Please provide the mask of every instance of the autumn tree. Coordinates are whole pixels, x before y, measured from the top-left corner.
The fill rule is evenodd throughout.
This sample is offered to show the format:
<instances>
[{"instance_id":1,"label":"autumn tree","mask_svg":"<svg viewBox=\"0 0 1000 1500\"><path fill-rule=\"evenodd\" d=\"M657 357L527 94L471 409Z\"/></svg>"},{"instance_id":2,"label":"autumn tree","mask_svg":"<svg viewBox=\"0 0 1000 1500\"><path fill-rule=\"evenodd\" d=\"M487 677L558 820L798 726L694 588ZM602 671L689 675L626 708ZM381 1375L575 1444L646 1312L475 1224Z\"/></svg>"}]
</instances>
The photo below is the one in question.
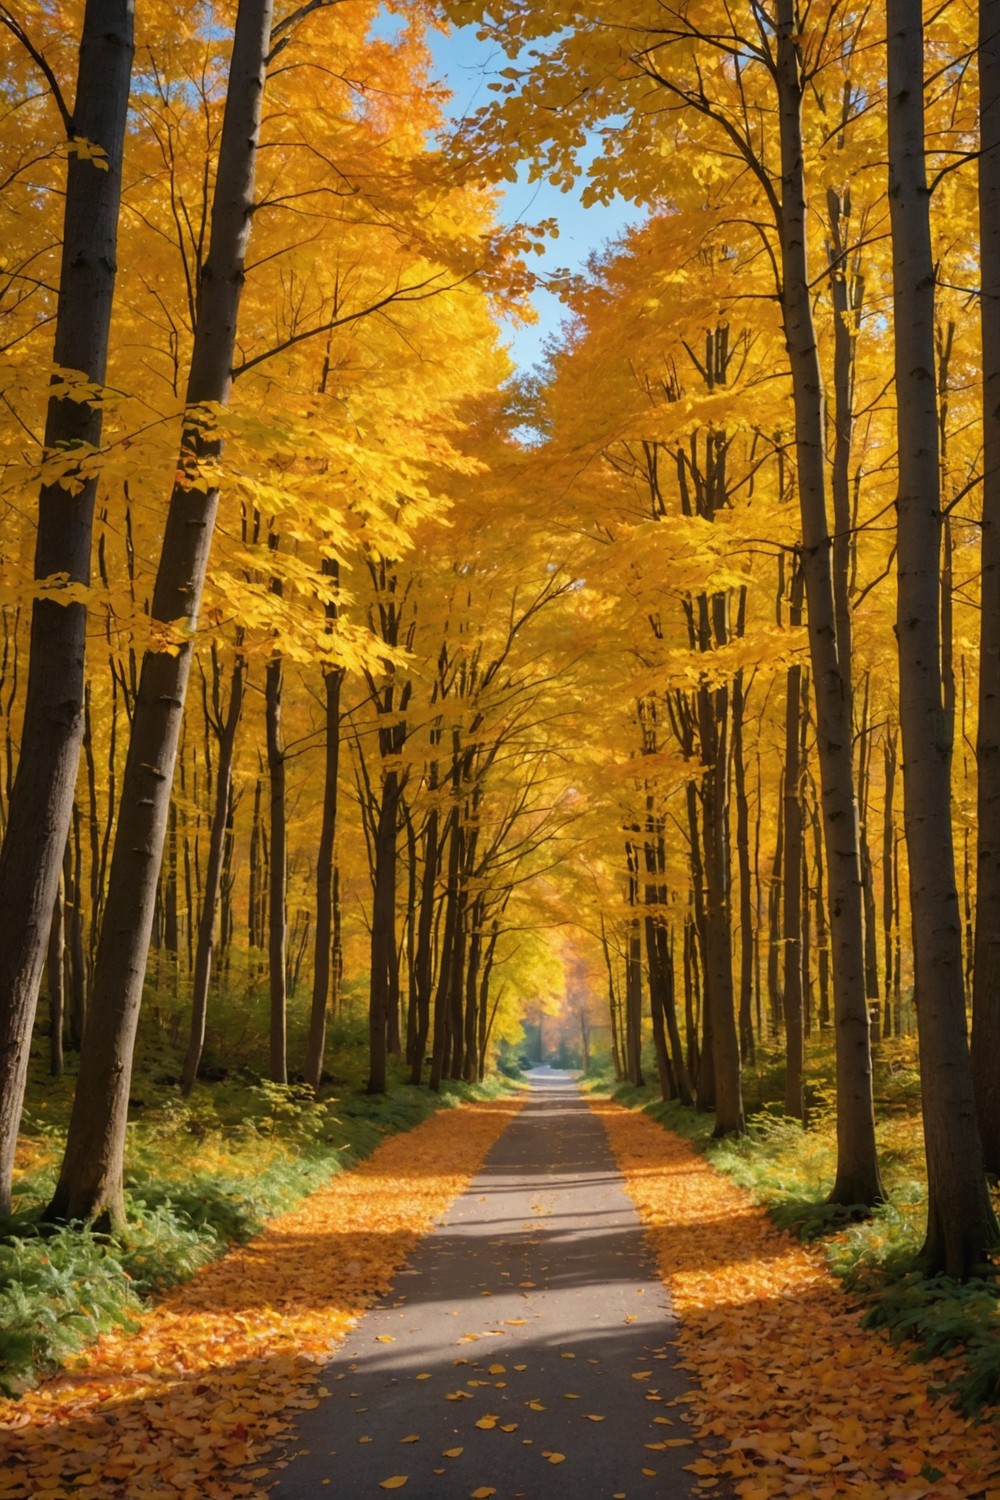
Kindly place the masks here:
<instances>
[{"instance_id":1,"label":"autumn tree","mask_svg":"<svg viewBox=\"0 0 1000 1500\"><path fill-rule=\"evenodd\" d=\"M37 995L70 823L84 719L84 677L92 528L100 469L102 405L114 290L123 151L133 50L134 7L130 0L89 0L83 16L75 102L71 113L46 57L13 12L3 7L0 22L38 65L65 130L68 159L51 396L47 407L34 569L37 591L32 604L29 672L17 773L11 792L0 864L0 900L5 914L0 947L0 1208L9 1209L10 1185Z\"/></svg>"},{"instance_id":2,"label":"autumn tree","mask_svg":"<svg viewBox=\"0 0 1000 1500\"><path fill-rule=\"evenodd\" d=\"M928 1184L928 1229L921 1259L928 1271L964 1278L981 1265L1000 1237L987 1192L974 1105L967 1036L961 941L951 816L952 735L944 705L941 666L940 574L942 525L934 335L935 283L925 162L924 85L924 33L921 14L903 0L890 0L888 11L888 118L893 256L895 368L899 446L897 609L905 819L909 855Z\"/></svg>"}]
</instances>

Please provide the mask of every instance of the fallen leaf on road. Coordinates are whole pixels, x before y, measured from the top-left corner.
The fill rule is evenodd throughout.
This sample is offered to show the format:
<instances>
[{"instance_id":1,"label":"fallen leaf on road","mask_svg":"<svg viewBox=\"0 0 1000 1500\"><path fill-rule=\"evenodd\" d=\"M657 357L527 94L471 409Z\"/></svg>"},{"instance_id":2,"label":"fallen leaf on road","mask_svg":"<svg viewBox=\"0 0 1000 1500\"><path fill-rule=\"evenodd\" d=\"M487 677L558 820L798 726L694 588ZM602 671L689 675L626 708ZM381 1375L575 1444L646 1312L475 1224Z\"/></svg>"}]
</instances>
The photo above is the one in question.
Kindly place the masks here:
<instances>
[{"instance_id":1,"label":"fallen leaf on road","mask_svg":"<svg viewBox=\"0 0 1000 1500\"><path fill-rule=\"evenodd\" d=\"M0 1493L4 1500L81 1500L84 1495L196 1496L211 1500L266 1495L266 1480L248 1481L245 1468L290 1434L298 1412L316 1406L333 1347L391 1284L392 1277L418 1242L462 1191L519 1105L513 1100L473 1103L440 1113L408 1132L388 1138L358 1167L335 1175L294 1209L273 1219L259 1235L209 1265L158 1300L133 1328L108 1332L62 1373L15 1400L0 1399ZM350 1225L351 1257L317 1254L316 1247L341 1237Z\"/></svg>"}]
</instances>

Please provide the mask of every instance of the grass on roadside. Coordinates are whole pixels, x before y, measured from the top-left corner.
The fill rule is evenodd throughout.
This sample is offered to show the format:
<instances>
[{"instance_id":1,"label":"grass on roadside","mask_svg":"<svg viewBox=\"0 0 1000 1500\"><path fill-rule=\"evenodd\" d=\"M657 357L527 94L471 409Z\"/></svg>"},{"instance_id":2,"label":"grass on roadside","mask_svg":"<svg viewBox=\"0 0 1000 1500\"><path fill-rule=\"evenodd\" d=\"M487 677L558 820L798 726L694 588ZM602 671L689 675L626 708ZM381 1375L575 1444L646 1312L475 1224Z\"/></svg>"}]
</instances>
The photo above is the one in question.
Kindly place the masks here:
<instances>
[{"instance_id":1,"label":"grass on roadside","mask_svg":"<svg viewBox=\"0 0 1000 1500\"><path fill-rule=\"evenodd\" d=\"M34 1079L23 1121L13 1213L0 1221L0 1393L16 1395L114 1325L130 1327L150 1296L184 1280L232 1244L242 1243L329 1178L369 1155L387 1135L416 1126L439 1108L504 1092L509 1084L468 1085L448 1083L439 1096L397 1081L386 1096L369 1097L344 1087L318 1101L301 1085L280 1086L243 1076L198 1086L189 1100L148 1071L135 1078L126 1170L127 1229L114 1239L79 1226L53 1228L38 1221L54 1186L72 1092L72 1080Z\"/></svg>"},{"instance_id":2,"label":"grass on roadside","mask_svg":"<svg viewBox=\"0 0 1000 1500\"><path fill-rule=\"evenodd\" d=\"M802 1239L820 1241L831 1269L865 1308L864 1323L885 1328L896 1341L907 1340L916 1359L953 1351L962 1353L966 1373L949 1390L966 1413L1000 1401L1000 1286L992 1280L957 1281L943 1276L926 1277L913 1267L923 1239L926 1187L914 1043L883 1044L876 1060L877 1135L880 1161L888 1202L868 1214L829 1205L824 1199L835 1176L836 1142L832 1095L832 1057L812 1056L813 1084L809 1128L785 1116L778 1101L782 1079L780 1059L766 1052L747 1077L748 1133L743 1139L712 1139L712 1115L660 1100L655 1087L610 1086L614 1099L628 1107L641 1109L693 1143L767 1209L776 1223Z\"/></svg>"}]
</instances>

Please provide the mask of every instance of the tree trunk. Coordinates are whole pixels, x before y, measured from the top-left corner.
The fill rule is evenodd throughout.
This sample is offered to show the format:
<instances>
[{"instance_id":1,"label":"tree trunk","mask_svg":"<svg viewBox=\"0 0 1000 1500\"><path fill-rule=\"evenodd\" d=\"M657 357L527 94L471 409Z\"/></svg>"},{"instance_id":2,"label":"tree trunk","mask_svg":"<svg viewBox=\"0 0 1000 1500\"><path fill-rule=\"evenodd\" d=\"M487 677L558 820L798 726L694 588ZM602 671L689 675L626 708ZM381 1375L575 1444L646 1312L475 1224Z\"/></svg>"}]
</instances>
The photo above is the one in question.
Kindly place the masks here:
<instances>
[{"instance_id":1,"label":"tree trunk","mask_svg":"<svg viewBox=\"0 0 1000 1500\"><path fill-rule=\"evenodd\" d=\"M267 663L265 688L267 753L269 788L270 875L268 890L268 960L270 1015L269 1038L269 1077L276 1083L287 1083L286 1008L287 873L286 802L286 759L282 738L282 708L283 662L279 655Z\"/></svg>"},{"instance_id":2,"label":"tree trunk","mask_svg":"<svg viewBox=\"0 0 1000 1500\"><path fill-rule=\"evenodd\" d=\"M51 919L71 820L82 731L87 614L84 602L64 602L57 587L35 599L32 606L29 665L17 771L10 792L0 869L0 1190L0 1213L9 1212L12 1171L27 1073L31 1035ZM103 147L100 161L71 150L67 167L62 252L53 357L55 365L96 385L104 385L115 276L123 149L133 51L134 0L88 0L84 11L72 131L75 136ZM71 584L89 586L93 520L98 476L89 462L82 477L74 457L100 453L103 405L54 394L48 402L43 452L51 465L60 454L67 482L51 481L40 488L33 578L42 581L63 573Z\"/></svg>"},{"instance_id":3,"label":"tree trunk","mask_svg":"<svg viewBox=\"0 0 1000 1500\"><path fill-rule=\"evenodd\" d=\"M925 1271L965 1278L979 1266L1000 1237L988 1196L974 1105L966 1026L960 916L955 877L950 797L951 745L941 677L940 592L941 518L934 332L934 269L925 166L922 13L910 0L888 0L888 116L899 469L897 583L897 610L905 831L909 858L918 1030L928 1182L928 1225L921 1257Z\"/></svg>"},{"instance_id":4,"label":"tree trunk","mask_svg":"<svg viewBox=\"0 0 1000 1500\"><path fill-rule=\"evenodd\" d=\"M395 952L396 846L399 788L397 771L391 769L385 772L374 848L375 872L370 951L371 966L369 1020L370 1067L367 1089L369 1094L383 1094L387 1087L387 1041L392 965Z\"/></svg>"},{"instance_id":5,"label":"tree trunk","mask_svg":"<svg viewBox=\"0 0 1000 1500\"><path fill-rule=\"evenodd\" d=\"M739 875L740 981L738 1013L740 1050L744 1062L753 1062L755 1051L753 1012L755 961L755 934L750 849L749 816L743 741L743 726L746 698L742 670L734 678L732 693L733 747L733 769L737 819L736 842Z\"/></svg>"},{"instance_id":6,"label":"tree trunk","mask_svg":"<svg viewBox=\"0 0 1000 1500\"><path fill-rule=\"evenodd\" d=\"M181 1089L183 1095L189 1095L196 1080L204 1043L213 952L213 935L221 888L224 851L230 810L233 762L237 730L241 715L246 667L242 657L237 656L232 669L229 703L225 721L216 724L219 752L215 786L215 802L211 826L204 892L198 928L193 977L192 1005L189 1043L182 1070Z\"/></svg>"},{"instance_id":7,"label":"tree trunk","mask_svg":"<svg viewBox=\"0 0 1000 1500\"><path fill-rule=\"evenodd\" d=\"M82 907L80 892L81 876L78 828L75 828L75 836L67 845L63 866L64 896L64 916L68 965L69 1017L69 1044L79 1052L85 1027L87 983ZM79 812L74 802L73 818L75 826L79 821Z\"/></svg>"},{"instance_id":8,"label":"tree trunk","mask_svg":"<svg viewBox=\"0 0 1000 1500\"><path fill-rule=\"evenodd\" d=\"M160 641L144 653L134 714L84 1048L64 1160L47 1218L119 1222L124 1217L123 1160L131 1066L181 720L218 499L215 483L198 475L216 467L222 444L201 425L196 408L227 401L253 202L254 171L271 27L271 0L239 0L213 204L209 252L202 274L177 478L170 498L151 608L151 628Z\"/></svg>"},{"instance_id":9,"label":"tree trunk","mask_svg":"<svg viewBox=\"0 0 1000 1500\"><path fill-rule=\"evenodd\" d=\"M729 690L724 686L713 690L700 688L702 733L702 752L707 765L703 795L705 847L706 905L708 944L706 979L706 1011L711 1039L705 1038L711 1053L715 1116L714 1135L741 1134L745 1128L741 1080L741 1066L736 1022L732 959L731 878L729 853L728 804L728 742ZM717 607L724 607L722 600L716 600Z\"/></svg>"},{"instance_id":10,"label":"tree trunk","mask_svg":"<svg viewBox=\"0 0 1000 1500\"><path fill-rule=\"evenodd\" d=\"M65 930L63 888L60 880L53 909L48 940L47 957L47 976L50 1004L49 1074L53 1077L61 1077L64 1068L63 1037L65 1006Z\"/></svg>"},{"instance_id":11,"label":"tree trunk","mask_svg":"<svg viewBox=\"0 0 1000 1500\"><path fill-rule=\"evenodd\" d=\"M610 948L608 940L604 916L602 911L601 916L601 942L608 978L608 1000L612 1050L612 1059L616 1082L623 1081L625 1072L620 1041L620 1030L618 1022L618 1007Z\"/></svg>"},{"instance_id":12,"label":"tree trunk","mask_svg":"<svg viewBox=\"0 0 1000 1500\"><path fill-rule=\"evenodd\" d=\"M802 910L803 830L801 793L804 768L800 756L800 721L802 686L802 667L796 664L788 670L786 683L785 754L783 784L784 824L783 910L782 914L783 970L783 1010L785 1025L785 1113L801 1121L805 1121ZM801 574L796 568L789 623L801 626Z\"/></svg>"},{"instance_id":13,"label":"tree trunk","mask_svg":"<svg viewBox=\"0 0 1000 1500\"><path fill-rule=\"evenodd\" d=\"M776 38L781 167L781 203L778 217L782 276L782 313L792 379L798 487L802 526L802 557L817 724L817 741L830 905L830 930L837 1061L837 1171L830 1202L870 1206L884 1198L876 1154L869 1029L865 992L863 929L858 812L854 782L850 688L838 650L831 539L826 504L824 405L807 260L806 207L801 114L803 87L801 72L800 33L795 0L778 0Z\"/></svg>"},{"instance_id":14,"label":"tree trunk","mask_svg":"<svg viewBox=\"0 0 1000 1500\"><path fill-rule=\"evenodd\" d=\"M630 920L628 945L626 957L625 1016L625 1042L626 1080L634 1086L643 1086L641 1025L642 1019L642 973L641 938L638 916Z\"/></svg>"},{"instance_id":15,"label":"tree trunk","mask_svg":"<svg viewBox=\"0 0 1000 1500\"><path fill-rule=\"evenodd\" d=\"M882 852L883 888L884 976L885 1008L883 1018L883 1036L888 1039L893 1033L893 1023L899 1007L898 986L898 972L893 968L893 937L898 928L899 918L896 906L894 873L895 846L894 801L897 764L896 730L890 724L885 730L883 750L884 778L884 811Z\"/></svg>"},{"instance_id":16,"label":"tree trunk","mask_svg":"<svg viewBox=\"0 0 1000 1500\"><path fill-rule=\"evenodd\" d=\"M973 983L972 1062L976 1106L987 1172L1000 1176L1000 874L1000 0L979 0L980 145L979 200L982 293L980 299L983 358L983 428L981 638L979 671L977 892Z\"/></svg>"},{"instance_id":17,"label":"tree trunk","mask_svg":"<svg viewBox=\"0 0 1000 1500\"><path fill-rule=\"evenodd\" d=\"M314 972L309 1034L304 1071L305 1082L318 1093L323 1067L332 952L333 900L333 870L337 815L340 739L340 699L344 673L338 668L324 674L325 704L325 751L322 814L317 856L316 883L316 927L314 953Z\"/></svg>"},{"instance_id":18,"label":"tree trunk","mask_svg":"<svg viewBox=\"0 0 1000 1500\"><path fill-rule=\"evenodd\" d=\"M424 860L416 940L414 979L416 1017L416 1031L411 1066L411 1084L421 1084L430 1025L433 952L433 929L437 875L440 853L438 846L439 810L433 806L429 814L424 835ZM434 775L431 784L437 783Z\"/></svg>"}]
</instances>

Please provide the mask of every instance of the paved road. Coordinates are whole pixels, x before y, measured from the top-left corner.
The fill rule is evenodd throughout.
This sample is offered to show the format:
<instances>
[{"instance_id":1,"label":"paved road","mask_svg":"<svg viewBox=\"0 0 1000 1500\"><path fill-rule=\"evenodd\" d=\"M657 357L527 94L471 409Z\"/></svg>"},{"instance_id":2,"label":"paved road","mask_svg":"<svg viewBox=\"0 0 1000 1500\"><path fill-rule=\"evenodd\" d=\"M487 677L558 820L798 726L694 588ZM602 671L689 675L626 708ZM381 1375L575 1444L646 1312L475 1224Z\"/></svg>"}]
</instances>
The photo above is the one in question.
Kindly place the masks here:
<instances>
[{"instance_id":1,"label":"paved road","mask_svg":"<svg viewBox=\"0 0 1000 1500\"><path fill-rule=\"evenodd\" d=\"M619 1496L670 1500L691 1494L695 1479L682 1468L699 1454L672 1400L691 1385L691 1377L675 1368L670 1340L676 1335L667 1293L657 1278L601 1126L566 1075L538 1073L529 1102L489 1154L481 1173L435 1231L425 1239L387 1297L361 1320L323 1377L328 1396L298 1420L298 1438L272 1492L277 1500L378 1500L385 1479L407 1478L391 1490L410 1500L460 1500L478 1493L506 1500L604 1500Z\"/></svg>"}]
</instances>

